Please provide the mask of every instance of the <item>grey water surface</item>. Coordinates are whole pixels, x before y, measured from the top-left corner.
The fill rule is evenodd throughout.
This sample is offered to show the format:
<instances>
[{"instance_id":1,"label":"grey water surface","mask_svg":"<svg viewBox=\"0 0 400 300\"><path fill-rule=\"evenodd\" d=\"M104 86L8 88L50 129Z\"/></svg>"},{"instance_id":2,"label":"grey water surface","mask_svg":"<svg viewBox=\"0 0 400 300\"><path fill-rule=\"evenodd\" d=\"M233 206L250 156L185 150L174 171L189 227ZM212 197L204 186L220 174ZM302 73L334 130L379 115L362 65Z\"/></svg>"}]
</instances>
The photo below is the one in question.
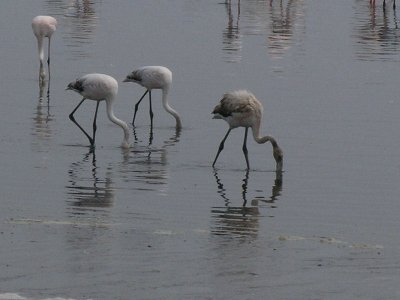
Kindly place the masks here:
<instances>
[{"instance_id":1,"label":"grey water surface","mask_svg":"<svg viewBox=\"0 0 400 300\"><path fill-rule=\"evenodd\" d=\"M117 0L57 1L5 0L0 2L0 150L1 160L0 241L0 299L396 299L400 297L398 282L400 271L400 103L399 94L400 32L396 13L390 4L384 11L379 0L373 8L367 0L200 0ZM170 104L182 115L183 131L175 132L175 120L162 109L160 91L153 91L154 131L151 137L147 100L140 105L135 129L130 125L132 147L127 151L119 148L124 132L106 118L104 102L100 104L95 152L91 152L86 138L67 117L82 97L65 89L67 84L83 74L97 72L114 76L120 83L115 115L129 123L132 118L134 104L145 90L139 85L121 82L132 69L146 65L165 65L173 71L173 84L169 97ZM235 89L249 89L264 105L262 133L274 136L284 151L284 173L276 173L271 146L248 142L251 170L246 172L242 146L244 129L232 130L214 170L211 164L228 126L223 120L212 120L211 111L224 92ZM51 80L41 87L38 80L39 63L35 38L31 29L31 19L37 15L52 15L58 19L58 27L52 39ZM90 129L95 107L94 101L86 101L74 117L84 127Z\"/></svg>"}]
</instances>

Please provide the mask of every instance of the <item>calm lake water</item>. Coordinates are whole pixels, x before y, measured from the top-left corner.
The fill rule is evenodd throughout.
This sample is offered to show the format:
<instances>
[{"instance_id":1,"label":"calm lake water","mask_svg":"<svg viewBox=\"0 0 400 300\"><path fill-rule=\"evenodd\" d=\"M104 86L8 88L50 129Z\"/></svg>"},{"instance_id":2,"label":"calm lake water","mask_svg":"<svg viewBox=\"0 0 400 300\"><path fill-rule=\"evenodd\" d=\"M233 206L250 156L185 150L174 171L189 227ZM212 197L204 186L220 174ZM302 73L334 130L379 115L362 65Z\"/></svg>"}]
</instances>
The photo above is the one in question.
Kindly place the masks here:
<instances>
[{"instance_id":1,"label":"calm lake water","mask_svg":"<svg viewBox=\"0 0 400 300\"><path fill-rule=\"evenodd\" d=\"M5 0L0 2L0 89L1 221L0 299L373 299L399 299L398 276L400 269L400 184L400 108L398 76L400 57L400 31L396 13L390 5L384 11L379 0L374 9L367 0L259 0L237 1L187 0L83 1ZM175 132L174 119L162 109L160 91L153 91L154 133L150 139L148 100L140 106L135 130L130 126L133 147L127 151L121 150L122 130L107 119L104 102L100 105L95 153L90 152L87 139L67 117L82 97L65 89L67 84L83 74L97 72L114 76L120 83L115 115L128 122L132 119L134 104L145 90L139 85L121 82L130 71L144 65L165 65L173 71L173 86L169 96L170 104L182 115L183 131ZM222 120L212 120L211 111L224 92L241 88L251 90L265 106L262 133L275 136L284 151L284 173L276 173L271 146L248 142L251 170L246 172L242 149L243 129L233 130L214 170L211 164L228 126ZM31 19L37 15L52 15L58 19L58 28L52 39L51 81L41 88L38 83L39 66L36 42L31 29ZM75 115L83 127L90 129L96 103L87 101Z\"/></svg>"}]
</instances>

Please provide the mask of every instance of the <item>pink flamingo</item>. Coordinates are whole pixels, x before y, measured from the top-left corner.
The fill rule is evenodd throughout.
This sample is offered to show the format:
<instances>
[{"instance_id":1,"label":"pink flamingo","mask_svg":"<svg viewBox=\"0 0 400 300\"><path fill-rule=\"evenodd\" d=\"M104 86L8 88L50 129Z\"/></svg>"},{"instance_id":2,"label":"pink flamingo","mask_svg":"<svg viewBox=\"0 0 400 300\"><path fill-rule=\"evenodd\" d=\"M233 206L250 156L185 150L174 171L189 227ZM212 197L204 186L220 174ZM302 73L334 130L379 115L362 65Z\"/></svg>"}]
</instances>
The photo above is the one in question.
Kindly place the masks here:
<instances>
[{"instance_id":1,"label":"pink flamingo","mask_svg":"<svg viewBox=\"0 0 400 300\"><path fill-rule=\"evenodd\" d=\"M40 79L44 80L46 75L43 67L44 57L43 39L46 37L48 38L48 57L47 61L49 70L49 79L50 77L50 43L52 34L56 31L57 21L54 17L48 16L36 16L32 21L32 26L33 32L36 37L38 45L39 56L40 64L40 69L39 76L40 74Z\"/></svg>"}]
</instances>

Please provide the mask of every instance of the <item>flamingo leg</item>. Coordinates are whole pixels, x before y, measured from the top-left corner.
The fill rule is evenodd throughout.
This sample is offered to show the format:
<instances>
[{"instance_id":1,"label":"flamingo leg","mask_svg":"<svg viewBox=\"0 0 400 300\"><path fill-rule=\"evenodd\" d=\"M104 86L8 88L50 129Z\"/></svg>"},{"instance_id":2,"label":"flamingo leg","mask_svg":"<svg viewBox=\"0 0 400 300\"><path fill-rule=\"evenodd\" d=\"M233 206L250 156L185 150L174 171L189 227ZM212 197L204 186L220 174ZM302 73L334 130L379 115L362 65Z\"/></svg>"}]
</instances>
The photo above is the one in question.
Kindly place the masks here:
<instances>
[{"instance_id":1,"label":"flamingo leg","mask_svg":"<svg viewBox=\"0 0 400 300\"><path fill-rule=\"evenodd\" d=\"M49 36L48 41L48 57L47 61L48 67L49 79L50 81L50 45L51 39Z\"/></svg>"},{"instance_id":2,"label":"flamingo leg","mask_svg":"<svg viewBox=\"0 0 400 300\"><path fill-rule=\"evenodd\" d=\"M152 125L150 130L149 137L149 141L148 145L150 146L152 144L153 138L153 128Z\"/></svg>"},{"instance_id":3,"label":"flamingo leg","mask_svg":"<svg viewBox=\"0 0 400 300\"><path fill-rule=\"evenodd\" d=\"M83 98L80 103L76 106L74 110L70 113L69 118L74 124L78 126L78 127L86 136L88 138L91 145L92 146L94 145L94 141L88 134L77 122L74 117L74 114L84 101L87 98Z\"/></svg>"},{"instance_id":4,"label":"flamingo leg","mask_svg":"<svg viewBox=\"0 0 400 300\"><path fill-rule=\"evenodd\" d=\"M248 182L249 178L249 170L247 169L245 174L245 178L241 181L243 181L242 188L243 207L245 207L247 203L247 198L246 198Z\"/></svg>"},{"instance_id":5,"label":"flamingo leg","mask_svg":"<svg viewBox=\"0 0 400 300\"><path fill-rule=\"evenodd\" d=\"M95 136L97 128L96 122L97 118L98 109L100 101L97 101L95 113L93 124L93 145L95 142Z\"/></svg>"},{"instance_id":6,"label":"flamingo leg","mask_svg":"<svg viewBox=\"0 0 400 300\"><path fill-rule=\"evenodd\" d=\"M150 89L149 94L149 111L151 123L151 130L153 127L153 114L154 116L152 109L151 91Z\"/></svg>"},{"instance_id":7,"label":"flamingo leg","mask_svg":"<svg viewBox=\"0 0 400 300\"><path fill-rule=\"evenodd\" d=\"M245 130L244 140L242 149L244 154L247 166L248 171L250 169L248 155L247 144L248 127L246 127Z\"/></svg>"},{"instance_id":8,"label":"flamingo leg","mask_svg":"<svg viewBox=\"0 0 400 300\"><path fill-rule=\"evenodd\" d=\"M135 105L134 116L133 115L132 125L134 126L135 119L136 117L136 113L137 113L140 102L142 101L145 96L149 91L150 90L146 90L146 91Z\"/></svg>"},{"instance_id":9,"label":"flamingo leg","mask_svg":"<svg viewBox=\"0 0 400 300\"><path fill-rule=\"evenodd\" d=\"M215 164L220 154L220 153L224 148L224 144L226 140L232 129L233 128L229 128L225 136L221 142L216 156L212 165L214 167Z\"/></svg>"}]
</instances>

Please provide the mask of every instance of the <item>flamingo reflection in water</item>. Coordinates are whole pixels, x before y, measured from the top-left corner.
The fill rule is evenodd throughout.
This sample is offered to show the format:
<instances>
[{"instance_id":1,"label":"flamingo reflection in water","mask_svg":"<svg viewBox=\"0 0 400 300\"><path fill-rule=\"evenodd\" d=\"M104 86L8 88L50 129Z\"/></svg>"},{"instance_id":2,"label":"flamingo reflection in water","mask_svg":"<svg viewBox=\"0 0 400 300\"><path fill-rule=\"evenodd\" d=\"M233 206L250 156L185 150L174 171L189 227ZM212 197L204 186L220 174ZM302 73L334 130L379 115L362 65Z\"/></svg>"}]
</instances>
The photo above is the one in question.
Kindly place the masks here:
<instances>
[{"instance_id":1,"label":"flamingo reflection in water","mask_svg":"<svg viewBox=\"0 0 400 300\"><path fill-rule=\"evenodd\" d=\"M100 208L107 208L113 205L115 195L114 190L111 171L107 170L104 179L100 178L99 174L99 170L96 163L95 151L92 149L86 154L84 156L82 160L71 164L68 172L69 178L69 183L66 187L67 189L67 193L70 197L72 201L70 202L72 215L88 214L93 212L95 213Z\"/></svg>"},{"instance_id":2,"label":"flamingo reflection in water","mask_svg":"<svg viewBox=\"0 0 400 300\"><path fill-rule=\"evenodd\" d=\"M396 0L393 0L392 3L393 10L394 9L396 9ZM375 4L376 0L370 0L370 4L374 6L375 6ZM383 0L383 7L385 10L386 6L386 0Z\"/></svg>"},{"instance_id":3,"label":"flamingo reflection in water","mask_svg":"<svg viewBox=\"0 0 400 300\"><path fill-rule=\"evenodd\" d=\"M383 9L383 10L376 9L375 5L369 5L366 3L360 3L360 5L356 6L357 10L354 16L354 45L356 57L358 60L365 61L398 61L398 55L400 47L400 38L398 22L396 10Z\"/></svg>"},{"instance_id":4,"label":"flamingo reflection in water","mask_svg":"<svg viewBox=\"0 0 400 300\"><path fill-rule=\"evenodd\" d=\"M267 38L267 48L271 57L278 59L283 57L294 45L301 45L304 39L300 35L305 35L305 5L303 0L295 1L286 1L286 4L282 1L270 1L268 14L269 18L264 21L269 23L269 25L264 24L269 27ZM261 23L262 17L260 21Z\"/></svg>"},{"instance_id":5,"label":"flamingo reflection in water","mask_svg":"<svg viewBox=\"0 0 400 300\"><path fill-rule=\"evenodd\" d=\"M112 166L103 166L98 164L94 150L91 150L79 160L70 164L68 171L68 178L65 186L66 200L65 211L66 219L64 223L71 225L65 227L65 241L69 248L76 250L71 252L74 263L66 267L72 268L72 273L78 265L80 270L89 274L94 272L93 267L98 265L98 257L107 254L110 250L108 246L111 240L104 233L114 227L116 223L112 213L116 195L115 193L116 189L114 182L114 172ZM90 255L80 255L80 253L90 253Z\"/></svg>"},{"instance_id":6,"label":"flamingo reflection in water","mask_svg":"<svg viewBox=\"0 0 400 300\"><path fill-rule=\"evenodd\" d=\"M170 166L169 161L170 155L176 154L175 145L180 142L181 130L176 129L174 133L159 143L154 143L151 137L149 138L147 146L136 132L134 127L133 129L133 142L134 146L132 151L133 155L124 156L124 160L121 166L121 173L128 174L126 177L135 182L135 189L141 190L151 190L163 195L166 194L169 188L169 180L170 176L169 171ZM163 134L162 130L158 133ZM169 130L165 130L164 132L169 132Z\"/></svg>"},{"instance_id":7,"label":"flamingo reflection in water","mask_svg":"<svg viewBox=\"0 0 400 300\"><path fill-rule=\"evenodd\" d=\"M223 207L213 207L211 211L212 216L215 220L215 225L211 232L216 235L228 235L233 234L237 236L245 237L248 236L253 238L257 237L259 224L260 208L259 203L262 202L269 204L271 208L275 207L275 202L281 194L282 188L282 171L275 171L275 178L271 196L269 198L257 196L253 199L250 206L247 206L247 199L249 176L249 170L246 170L245 175L242 181L242 190L241 194L243 202L241 206L232 206L230 198L227 195L227 191L219 176L218 171L214 168L214 176L216 180L219 196L224 200L225 204Z\"/></svg>"},{"instance_id":8,"label":"flamingo reflection in water","mask_svg":"<svg viewBox=\"0 0 400 300\"><path fill-rule=\"evenodd\" d=\"M237 0L237 6L232 8L232 0L226 0L225 3L228 21L227 25L223 32L223 46L222 50L227 53L226 61L234 63L241 61L241 56L240 52L242 48L242 35L240 32L239 19L240 21L240 0ZM234 20L236 16L236 21Z\"/></svg>"},{"instance_id":9,"label":"flamingo reflection in water","mask_svg":"<svg viewBox=\"0 0 400 300\"><path fill-rule=\"evenodd\" d=\"M47 151L49 146L48 143L43 143L44 141L48 142L53 134L50 124L53 119L53 115L51 115L50 108L50 95L48 90L46 98L44 95L46 84L45 80L41 83L43 84L39 84L39 94L38 101L35 112L33 118L34 123L32 128L33 132L32 135L38 138L40 140L34 142L37 147L42 150L46 149Z\"/></svg>"}]
</instances>

